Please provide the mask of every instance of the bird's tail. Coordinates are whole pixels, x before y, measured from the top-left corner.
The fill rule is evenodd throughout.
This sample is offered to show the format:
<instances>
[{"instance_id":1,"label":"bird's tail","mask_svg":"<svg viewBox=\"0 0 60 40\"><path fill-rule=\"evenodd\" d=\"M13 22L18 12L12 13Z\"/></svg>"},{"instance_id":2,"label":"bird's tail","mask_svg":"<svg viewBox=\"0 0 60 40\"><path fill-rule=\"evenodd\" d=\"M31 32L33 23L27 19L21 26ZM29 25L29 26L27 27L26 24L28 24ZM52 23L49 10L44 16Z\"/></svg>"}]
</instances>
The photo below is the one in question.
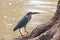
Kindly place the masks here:
<instances>
[{"instance_id":1,"label":"bird's tail","mask_svg":"<svg viewBox=\"0 0 60 40\"><path fill-rule=\"evenodd\" d=\"M16 27L12 30L15 31L19 28L17 27Z\"/></svg>"}]
</instances>

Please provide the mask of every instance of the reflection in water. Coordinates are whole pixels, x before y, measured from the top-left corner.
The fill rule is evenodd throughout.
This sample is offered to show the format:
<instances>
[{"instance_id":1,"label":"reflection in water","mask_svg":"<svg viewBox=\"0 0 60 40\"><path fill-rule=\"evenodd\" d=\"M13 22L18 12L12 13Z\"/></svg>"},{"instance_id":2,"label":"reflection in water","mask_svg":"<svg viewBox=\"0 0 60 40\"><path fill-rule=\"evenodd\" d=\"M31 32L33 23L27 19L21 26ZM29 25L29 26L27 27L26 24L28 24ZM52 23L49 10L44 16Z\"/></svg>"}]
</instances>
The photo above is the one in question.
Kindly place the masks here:
<instances>
[{"instance_id":1,"label":"reflection in water","mask_svg":"<svg viewBox=\"0 0 60 40\"><path fill-rule=\"evenodd\" d=\"M12 5L12 3L7 3L10 5Z\"/></svg>"},{"instance_id":2,"label":"reflection in water","mask_svg":"<svg viewBox=\"0 0 60 40\"><path fill-rule=\"evenodd\" d=\"M4 18L7 18L7 16L4 16Z\"/></svg>"},{"instance_id":3,"label":"reflection in water","mask_svg":"<svg viewBox=\"0 0 60 40\"><path fill-rule=\"evenodd\" d=\"M51 9L55 10L56 9L56 4L57 4L57 2L48 2L48 1L30 0L28 3L24 3L26 7L25 8L25 10L29 12L29 11L33 11L33 12L36 11L36 12L48 12L50 8L50 12L53 12L53 11L51 11ZM38 10L38 9L40 9ZM49 6L50 5L50 6ZM51 5L52 5L52 6ZM54 6L53 6L54 5ZM43 8L44 8L44 9ZM41 9L41 10L40 10ZM42 10L43 9L43 10Z\"/></svg>"},{"instance_id":4,"label":"reflection in water","mask_svg":"<svg viewBox=\"0 0 60 40\"><path fill-rule=\"evenodd\" d=\"M58 2L50 2L46 1L48 2L44 1L36 1L38 0L34 1L36 0L30 0L32 1L28 1L30 2L26 4L56 4Z\"/></svg>"},{"instance_id":5,"label":"reflection in water","mask_svg":"<svg viewBox=\"0 0 60 40\"><path fill-rule=\"evenodd\" d=\"M18 31L14 32L13 33L13 29L19 20L20 19L26 14L24 13L30 12L28 11L36 12L40 12L40 14L38 15L34 15L32 16L32 20L30 22L27 26L28 33L29 32L30 32L38 25L45 22L50 19L53 15L54 11L55 13L56 8L57 0L48 0L50 1L46 0L42 0L44 1L38 0L25 0L27 1L23 0L0 0L0 17L1 15L0 20L0 40L12 40L12 38L14 38L20 35ZM24 34L23 30L22 31Z\"/></svg>"},{"instance_id":6,"label":"reflection in water","mask_svg":"<svg viewBox=\"0 0 60 40\"><path fill-rule=\"evenodd\" d=\"M28 12L32 11L33 12L49 12L47 11L40 10L32 9L27 9Z\"/></svg>"},{"instance_id":7,"label":"reflection in water","mask_svg":"<svg viewBox=\"0 0 60 40\"><path fill-rule=\"evenodd\" d=\"M17 18L12 18L12 20L15 20Z\"/></svg>"},{"instance_id":8,"label":"reflection in water","mask_svg":"<svg viewBox=\"0 0 60 40\"><path fill-rule=\"evenodd\" d=\"M39 6L33 6L31 7L35 7L46 8L54 8L55 9L57 7L53 6L41 6L37 5Z\"/></svg>"}]
</instances>

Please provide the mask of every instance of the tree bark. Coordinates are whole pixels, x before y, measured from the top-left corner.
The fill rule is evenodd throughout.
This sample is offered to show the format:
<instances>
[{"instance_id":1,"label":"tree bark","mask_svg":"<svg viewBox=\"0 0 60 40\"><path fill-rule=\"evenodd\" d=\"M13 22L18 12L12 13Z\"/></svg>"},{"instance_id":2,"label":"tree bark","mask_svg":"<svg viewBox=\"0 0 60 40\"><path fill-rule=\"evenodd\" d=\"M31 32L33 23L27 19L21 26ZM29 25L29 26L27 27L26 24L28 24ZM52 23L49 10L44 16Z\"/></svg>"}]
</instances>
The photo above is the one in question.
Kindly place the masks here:
<instances>
[{"instance_id":1,"label":"tree bark","mask_svg":"<svg viewBox=\"0 0 60 40\"><path fill-rule=\"evenodd\" d=\"M28 36L23 36L16 38L13 39L16 40L60 40L60 33L59 35L60 31L60 0L58 0L57 7L56 11L53 17L47 22L43 24L37 26L31 33L31 34L26 35Z\"/></svg>"}]
</instances>

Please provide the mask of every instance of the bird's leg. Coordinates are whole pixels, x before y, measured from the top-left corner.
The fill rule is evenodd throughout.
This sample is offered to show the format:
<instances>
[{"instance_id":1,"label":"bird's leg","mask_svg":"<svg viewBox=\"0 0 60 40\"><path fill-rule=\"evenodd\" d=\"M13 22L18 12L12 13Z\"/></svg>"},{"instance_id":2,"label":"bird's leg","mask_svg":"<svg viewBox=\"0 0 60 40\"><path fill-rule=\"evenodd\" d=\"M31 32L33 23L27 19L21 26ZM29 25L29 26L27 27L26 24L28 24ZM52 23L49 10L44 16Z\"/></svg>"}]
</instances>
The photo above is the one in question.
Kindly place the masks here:
<instances>
[{"instance_id":1,"label":"bird's leg","mask_svg":"<svg viewBox=\"0 0 60 40\"><path fill-rule=\"evenodd\" d=\"M21 35L22 36L23 36L20 30L19 28L19 31Z\"/></svg>"},{"instance_id":2,"label":"bird's leg","mask_svg":"<svg viewBox=\"0 0 60 40\"><path fill-rule=\"evenodd\" d=\"M26 30L26 25L24 28L26 33L28 34L28 32Z\"/></svg>"}]
</instances>

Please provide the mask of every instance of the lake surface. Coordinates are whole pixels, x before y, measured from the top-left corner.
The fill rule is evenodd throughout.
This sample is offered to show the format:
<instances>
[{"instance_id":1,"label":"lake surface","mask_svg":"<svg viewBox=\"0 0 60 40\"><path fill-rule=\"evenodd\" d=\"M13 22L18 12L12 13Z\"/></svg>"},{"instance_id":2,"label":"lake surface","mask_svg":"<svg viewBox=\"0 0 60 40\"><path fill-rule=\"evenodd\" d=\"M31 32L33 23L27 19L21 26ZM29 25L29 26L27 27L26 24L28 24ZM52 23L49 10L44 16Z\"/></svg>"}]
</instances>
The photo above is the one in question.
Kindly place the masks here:
<instances>
[{"instance_id":1,"label":"lake surface","mask_svg":"<svg viewBox=\"0 0 60 40\"><path fill-rule=\"evenodd\" d=\"M13 31L14 28L18 22L26 13L31 12L40 12L40 14L32 15L32 19L31 20L28 24L27 26L27 30L30 34L32 30L38 26L36 25L39 25L46 22L52 18L55 12L57 4L57 0L0 0L0 40L11 40L16 37L19 36L20 36L20 35L18 30L14 32ZM21 30L21 32L24 34L26 34L24 31L23 27Z\"/></svg>"}]
</instances>

